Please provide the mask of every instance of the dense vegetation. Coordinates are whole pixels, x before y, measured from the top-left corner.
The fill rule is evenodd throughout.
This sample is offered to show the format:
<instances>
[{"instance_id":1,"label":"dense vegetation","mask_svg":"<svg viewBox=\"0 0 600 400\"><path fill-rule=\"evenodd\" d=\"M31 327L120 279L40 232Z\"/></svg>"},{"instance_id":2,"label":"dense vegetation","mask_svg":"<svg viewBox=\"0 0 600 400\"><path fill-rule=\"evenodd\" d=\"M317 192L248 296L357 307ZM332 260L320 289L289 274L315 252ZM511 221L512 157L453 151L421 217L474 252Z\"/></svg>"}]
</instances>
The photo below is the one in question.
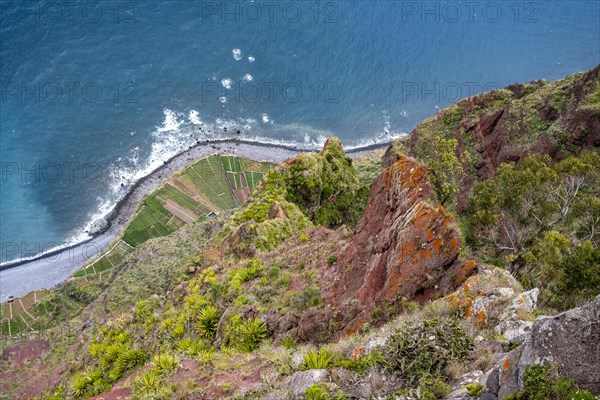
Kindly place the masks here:
<instances>
[{"instance_id":1,"label":"dense vegetation","mask_svg":"<svg viewBox=\"0 0 600 400\"><path fill-rule=\"evenodd\" d=\"M591 299L596 295L600 286L600 250L598 246L600 239L600 158L596 153L587 152L578 157L570 157L558 163L553 163L548 156L531 156L517 164L504 164L499 167L495 178L475 185L466 212L467 242L473 246L473 250L492 261L497 256L503 256L497 262L515 272L528 287L541 287L545 303L558 309L568 309Z\"/></svg>"}]
</instances>

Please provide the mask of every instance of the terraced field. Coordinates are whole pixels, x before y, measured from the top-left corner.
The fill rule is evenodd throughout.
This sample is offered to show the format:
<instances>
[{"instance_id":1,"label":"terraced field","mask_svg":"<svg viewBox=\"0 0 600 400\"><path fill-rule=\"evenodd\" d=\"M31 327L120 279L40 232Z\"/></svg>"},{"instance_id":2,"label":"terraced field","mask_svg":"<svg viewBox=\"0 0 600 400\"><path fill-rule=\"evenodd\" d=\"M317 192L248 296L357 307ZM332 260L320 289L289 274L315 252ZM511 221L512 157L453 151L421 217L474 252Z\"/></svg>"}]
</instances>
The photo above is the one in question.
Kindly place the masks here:
<instances>
[{"instance_id":1,"label":"terraced field","mask_svg":"<svg viewBox=\"0 0 600 400\"><path fill-rule=\"evenodd\" d=\"M272 168L272 164L252 161L232 155L212 155L194 163L168 180L165 184L144 198L134 216L127 226L120 240L101 256L74 273L73 277L79 285L87 285L91 283L101 283L104 277L123 263L123 258L139 245L150 239L170 234L185 224L204 220L214 214L240 206L245 201L261 179ZM52 292L43 290L31 293L10 303L2 303L0 310L1 335L13 336L24 330L37 330L42 328L37 320L44 316L61 314L74 315L80 310L67 297L56 295Z\"/></svg>"}]
</instances>

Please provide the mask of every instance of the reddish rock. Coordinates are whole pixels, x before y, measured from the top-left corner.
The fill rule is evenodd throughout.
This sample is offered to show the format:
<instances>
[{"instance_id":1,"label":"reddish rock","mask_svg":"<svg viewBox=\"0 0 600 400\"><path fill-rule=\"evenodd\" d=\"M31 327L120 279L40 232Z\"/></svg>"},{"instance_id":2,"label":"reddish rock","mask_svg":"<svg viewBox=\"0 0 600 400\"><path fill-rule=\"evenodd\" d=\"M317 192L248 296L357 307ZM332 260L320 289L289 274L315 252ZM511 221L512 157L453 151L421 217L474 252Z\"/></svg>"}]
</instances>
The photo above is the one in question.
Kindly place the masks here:
<instances>
[{"instance_id":1,"label":"reddish rock","mask_svg":"<svg viewBox=\"0 0 600 400\"><path fill-rule=\"evenodd\" d=\"M43 340L38 339L34 340L29 340L25 345L17 344L3 350L2 355L2 360L8 360L19 363L36 359L40 357L50 349L50 342Z\"/></svg>"},{"instance_id":2,"label":"reddish rock","mask_svg":"<svg viewBox=\"0 0 600 400\"><path fill-rule=\"evenodd\" d=\"M442 206L431 204L431 191L427 183L429 171L424 165L411 158L401 155L396 163L382 172L373 184L367 209L351 241L338 257L336 276L340 277L334 288L334 299L348 319L344 324L346 333L356 332L364 322L368 322L374 309L384 301L390 303L402 297L426 299L433 294L444 273L456 261L460 248L460 240L452 219Z\"/></svg>"},{"instance_id":3,"label":"reddish rock","mask_svg":"<svg viewBox=\"0 0 600 400\"><path fill-rule=\"evenodd\" d=\"M500 164L508 162L518 162L532 154L547 154L555 161L559 161L569 155L600 147L600 114L595 107L587 103L600 83L600 65L576 77L566 78L563 82L555 83L554 91L543 91L548 84L542 81L511 85L506 88L512 93L506 104L498 108L498 103L502 96L500 91L494 91L470 97L456 103L459 114L452 117L457 121L452 125L453 133L443 133L445 120L442 116L444 110L433 119L433 125L425 128L419 124L403 141L407 155L418 156L424 143L431 140L431 130L442 135L453 136L458 142L456 153L458 158L470 146L478 153L478 157L469 157L472 161L465 161L463 166L465 174L460 183L460 191L456 198L456 210L460 213L464 210L470 190L475 182L492 178ZM398 158L398 146L390 146L384 157L384 166L388 166ZM545 124L556 124L553 129L532 128L530 119L532 115ZM525 110L534 107L533 115ZM555 131L558 127L562 131L560 136ZM527 98L532 92L534 99ZM556 102L561 103L560 107L556 106ZM555 98L564 99L558 102ZM539 102L535 98L540 97Z\"/></svg>"}]
</instances>

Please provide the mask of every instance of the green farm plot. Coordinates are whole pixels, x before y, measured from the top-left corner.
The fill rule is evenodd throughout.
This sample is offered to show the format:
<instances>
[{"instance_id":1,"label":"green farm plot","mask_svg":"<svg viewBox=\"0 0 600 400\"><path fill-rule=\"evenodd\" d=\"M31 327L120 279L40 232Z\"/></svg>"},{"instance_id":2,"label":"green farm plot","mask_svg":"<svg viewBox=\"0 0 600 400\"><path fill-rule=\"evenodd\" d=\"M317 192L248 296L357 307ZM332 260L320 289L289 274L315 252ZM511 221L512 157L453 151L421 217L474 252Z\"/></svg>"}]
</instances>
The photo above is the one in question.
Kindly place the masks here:
<instances>
[{"instance_id":1,"label":"green farm plot","mask_svg":"<svg viewBox=\"0 0 600 400\"><path fill-rule=\"evenodd\" d=\"M220 159L224 169L227 172L238 172L236 173L242 172L242 168L241 163L239 158L235 156L221 156Z\"/></svg>"},{"instance_id":2,"label":"green farm plot","mask_svg":"<svg viewBox=\"0 0 600 400\"><path fill-rule=\"evenodd\" d=\"M233 190L243 189L247 186L251 191L271 168L271 164L252 161L229 155L220 156L212 155L200 160L188 167L177 176L177 181L168 182L145 198L139 211L129 224L123 237L124 241L134 247L152 238L168 235L186 223L165 208L165 202L171 201L199 216L205 215L211 211L207 206L211 203L219 209L226 210L236 207L239 202L233 194ZM98 265L96 269L106 270L105 263Z\"/></svg>"},{"instance_id":3,"label":"green farm plot","mask_svg":"<svg viewBox=\"0 0 600 400\"><path fill-rule=\"evenodd\" d=\"M152 238L163 236L165 236L176 230L172 227L170 228L166 226L168 221L161 221L153 211L144 204L126 230L122 240L134 247Z\"/></svg>"},{"instance_id":4,"label":"green farm plot","mask_svg":"<svg viewBox=\"0 0 600 400\"><path fill-rule=\"evenodd\" d=\"M99 258L93 261L83 268L82 268L75 272L73 276L80 278L84 277L88 278L107 271L122 264L124 257L135 249L122 241L119 242Z\"/></svg>"},{"instance_id":5,"label":"green farm plot","mask_svg":"<svg viewBox=\"0 0 600 400\"><path fill-rule=\"evenodd\" d=\"M36 330L37 317L48 314L48 312L42 304L46 302L47 294L50 292L46 290L41 290L28 293L25 297L15 299L11 302L6 302L2 304L2 309L0 325L0 331L2 336L13 336L17 335L25 330Z\"/></svg>"},{"instance_id":6,"label":"green farm plot","mask_svg":"<svg viewBox=\"0 0 600 400\"><path fill-rule=\"evenodd\" d=\"M213 155L198 161L143 199L137 212L128 223L120 240L100 257L86 265L73 274L75 284L94 298L101 290L101 282L110 271L122 265L124 257L133 251L139 245L152 238L168 235L187 223L171 212L190 212L198 216L198 222L207 219L210 211L225 211L238 206L246 197L239 197L246 187L251 191L272 167L270 163L261 163L229 155L219 156ZM31 293L10 303L2 303L0 309L0 331L2 336L14 336L24 331L39 330L45 329L55 323L74 316L81 311L82 305L72 298L57 291L40 290Z\"/></svg>"},{"instance_id":7,"label":"green farm plot","mask_svg":"<svg viewBox=\"0 0 600 400\"><path fill-rule=\"evenodd\" d=\"M198 214L204 214L210 211L209 210L191 197L186 194L173 186L171 184L167 183L159 190L157 195L162 199L169 199L174 201L180 205Z\"/></svg>"},{"instance_id":8,"label":"green farm plot","mask_svg":"<svg viewBox=\"0 0 600 400\"><path fill-rule=\"evenodd\" d=\"M245 172L246 179L249 189L252 190L255 188L258 183L264 176L264 174L260 172Z\"/></svg>"},{"instance_id":9,"label":"green farm plot","mask_svg":"<svg viewBox=\"0 0 600 400\"><path fill-rule=\"evenodd\" d=\"M209 201L216 205L223 210L234 208L236 204L232 194L224 171L220 166L222 164L215 162L211 163L206 159L186 169L186 173L201 192L205 194Z\"/></svg>"},{"instance_id":10,"label":"green farm plot","mask_svg":"<svg viewBox=\"0 0 600 400\"><path fill-rule=\"evenodd\" d=\"M250 171L259 172L265 175L273 166L269 163L259 162L242 158L241 157L240 163L242 170L246 172L252 172Z\"/></svg>"},{"instance_id":11,"label":"green farm plot","mask_svg":"<svg viewBox=\"0 0 600 400\"><path fill-rule=\"evenodd\" d=\"M241 173L227 172L227 176L232 187L232 189L240 189L244 187L244 186L241 179L240 174Z\"/></svg>"}]
</instances>

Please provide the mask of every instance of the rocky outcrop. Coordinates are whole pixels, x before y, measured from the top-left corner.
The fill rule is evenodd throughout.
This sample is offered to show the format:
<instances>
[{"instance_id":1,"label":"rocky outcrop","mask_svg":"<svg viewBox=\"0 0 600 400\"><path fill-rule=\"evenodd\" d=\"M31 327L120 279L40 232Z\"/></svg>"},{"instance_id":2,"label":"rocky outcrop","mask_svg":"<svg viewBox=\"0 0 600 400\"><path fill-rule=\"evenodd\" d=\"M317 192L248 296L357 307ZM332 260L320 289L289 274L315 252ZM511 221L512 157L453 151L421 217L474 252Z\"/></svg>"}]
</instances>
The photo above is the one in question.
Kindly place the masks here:
<instances>
[{"instance_id":1,"label":"rocky outcrop","mask_svg":"<svg viewBox=\"0 0 600 400\"><path fill-rule=\"evenodd\" d=\"M522 389L524 376L527 366L553 364L561 375L574 380L577 386L595 393L600 393L600 329L600 295L595 300L581 307L573 309L552 317L541 317L534 322L530 335L522 345L508 353L499 363L495 370L489 377L486 383L486 389L482 399L500 399Z\"/></svg>"},{"instance_id":2,"label":"rocky outcrop","mask_svg":"<svg viewBox=\"0 0 600 400\"><path fill-rule=\"evenodd\" d=\"M373 309L385 301L389 303L403 297L425 299L431 296L447 270L457 259L460 247L460 239L451 217L442 206L437 206L431 202L431 191L427 182L429 171L424 165L409 157L401 156L396 163L381 173L372 186L369 202L364 216L357 226L356 233L337 259L335 276L340 277L334 289L336 303L341 307L343 316L354 316L344 324L347 332L356 332L363 323L368 321Z\"/></svg>"},{"instance_id":3,"label":"rocky outcrop","mask_svg":"<svg viewBox=\"0 0 600 400\"><path fill-rule=\"evenodd\" d=\"M297 205L313 220L320 219L323 226L337 227L339 225L322 216L322 209L339 201L344 194L353 193L359 189L359 180L350 158L346 156L341 141L334 136L330 136L326 141L321 153L302 153L284 162L281 172L284 177L287 192L286 199Z\"/></svg>"},{"instance_id":4,"label":"rocky outcrop","mask_svg":"<svg viewBox=\"0 0 600 400\"><path fill-rule=\"evenodd\" d=\"M458 212L464 207L470 189L474 182L491 178L501 163L519 161L531 154L546 154L556 161L578 153L585 149L600 147L600 96L600 66L584 73L574 74L555 82L536 81L525 84L515 84L501 90L495 90L462 100L421 123L408 135L408 139L402 139L390 146L383 159L386 167L398 159L400 151L423 160L440 156L431 153L431 145L435 137L457 140L456 155L463 166L464 174L461 179L457 200Z\"/></svg>"}]
</instances>

